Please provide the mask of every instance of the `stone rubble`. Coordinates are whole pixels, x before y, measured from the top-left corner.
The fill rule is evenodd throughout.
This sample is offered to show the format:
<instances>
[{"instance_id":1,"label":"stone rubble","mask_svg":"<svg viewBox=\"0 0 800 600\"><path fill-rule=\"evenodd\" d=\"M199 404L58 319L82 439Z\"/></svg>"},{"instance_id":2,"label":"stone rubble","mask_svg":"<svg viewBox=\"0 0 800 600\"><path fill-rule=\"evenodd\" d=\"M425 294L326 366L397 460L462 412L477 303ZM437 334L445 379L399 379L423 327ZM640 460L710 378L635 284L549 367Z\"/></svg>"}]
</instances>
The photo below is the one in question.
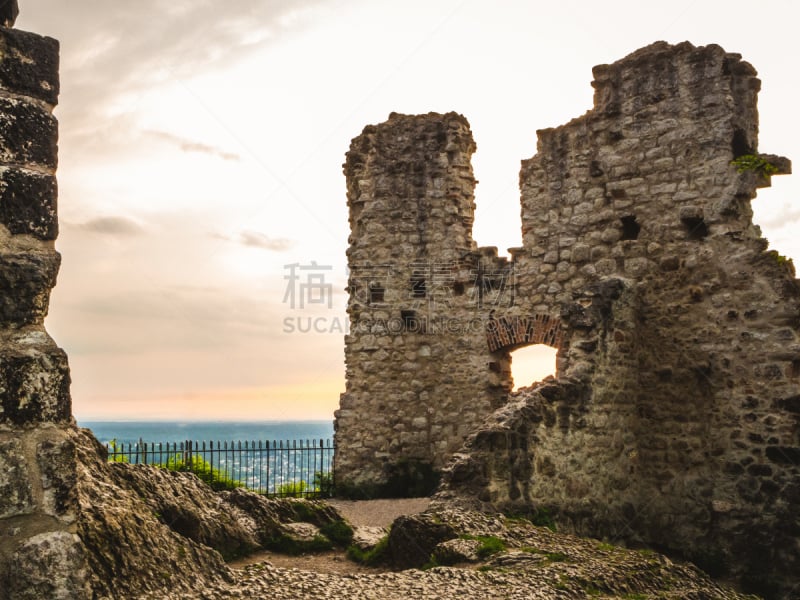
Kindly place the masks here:
<instances>
[{"instance_id":1,"label":"stone rubble","mask_svg":"<svg viewBox=\"0 0 800 600\"><path fill-rule=\"evenodd\" d=\"M427 570L412 569L371 574L342 575L276 567L268 563L253 564L234 572L235 583L214 585L195 596L177 594L169 598L239 598L243 599L271 597L299 599L327 598L334 599L371 599L392 600L412 597L437 600L454 596L481 599L555 599L643 597L669 599L738 599L753 598L719 586L691 565L677 564L654 552L622 549L592 540L557 533L520 521L509 521L442 505L442 512L433 511L434 519L422 519L429 523L453 519L449 524L455 529L465 526L474 535L496 534L509 544L508 550L482 561L479 569L474 565L431 568ZM453 546L470 540L454 538L441 545ZM149 600L155 600L159 596L150 593L138 597Z\"/></svg>"}]
</instances>

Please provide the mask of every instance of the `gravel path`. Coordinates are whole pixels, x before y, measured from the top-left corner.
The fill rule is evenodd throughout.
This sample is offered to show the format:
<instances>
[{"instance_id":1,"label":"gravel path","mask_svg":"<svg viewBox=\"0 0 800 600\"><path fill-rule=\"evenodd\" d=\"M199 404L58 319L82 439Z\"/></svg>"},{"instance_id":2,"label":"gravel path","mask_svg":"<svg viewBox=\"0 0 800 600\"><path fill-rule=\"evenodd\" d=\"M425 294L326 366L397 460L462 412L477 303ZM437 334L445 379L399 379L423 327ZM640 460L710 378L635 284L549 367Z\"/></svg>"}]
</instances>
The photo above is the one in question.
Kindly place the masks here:
<instances>
[{"instance_id":1,"label":"gravel path","mask_svg":"<svg viewBox=\"0 0 800 600\"><path fill-rule=\"evenodd\" d=\"M427 509L430 503L430 498L411 498L407 499L384 499L360 501L342 500L335 498L326 502L335 508L354 526L374 526L386 528L399 516L419 513Z\"/></svg>"},{"instance_id":2,"label":"gravel path","mask_svg":"<svg viewBox=\"0 0 800 600\"><path fill-rule=\"evenodd\" d=\"M367 567L354 562L346 558L344 551L335 549L334 551L292 556L266 551L256 553L228 564L238 570L257 563L269 562L275 567L338 575L376 573L383 572L387 569ZM379 527L387 529L398 516L423 512L430 504L430 498L411 498L409 499L385 499L357 501L334 499L325 501L338 510L343 517L354 527Z\"/></svg>"}]
</instances>

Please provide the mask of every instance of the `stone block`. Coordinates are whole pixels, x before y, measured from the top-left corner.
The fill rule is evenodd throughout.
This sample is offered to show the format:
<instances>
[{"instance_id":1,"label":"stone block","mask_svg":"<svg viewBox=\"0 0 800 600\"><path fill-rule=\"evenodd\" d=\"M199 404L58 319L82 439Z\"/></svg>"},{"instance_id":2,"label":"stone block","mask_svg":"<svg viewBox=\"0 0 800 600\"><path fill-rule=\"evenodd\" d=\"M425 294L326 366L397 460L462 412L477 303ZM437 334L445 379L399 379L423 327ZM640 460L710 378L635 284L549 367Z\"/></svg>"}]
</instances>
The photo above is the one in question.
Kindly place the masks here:
<instances>
[{"instance_id":1,"label":"stone block","mask_svg":"<svg viewBox=\"0 0 800 600\"><path fill-rule=\"evenodd\" d=\"M37 445L37 456L44 494L44 502L43 509L47 514L61 518L71 518L78 502L75 488L77 480L76 452L74 443L68 439L59 440L44 440Z\"/></svg>"},{"instance_id":2,"label":"stone block","mask_svg":"<svg viewBox=\"0 0 800 600\"><path fill-rule=\"evenodd\" d=\"M17 439L0 441L0 519L32 513L35 509L30 474L21 444Z\"/></svg>"},{"instance_id":3,"label":"stone block","mask_svg":"<svg viewBox=\"0 0 800 600\"><path fill-rule=\"evenodd\" d=\"M40 254L29 253L18 253L0 254L0 326L12 326L16 327L33 324L41 324L48 312L50 291L54 287L60 263L60 255L54 251Z\"/></svg>"},{"instance_id":4,"label":"stone block","mask_svg":"<svg viewBox=\"0 0 800 600\"><path fill-rule=\"evenodd\" d=\"M0 424L25 425L40 422L69 422L71 411L71 404L69 392L70 378L67 357L63 350L56 348L47 352L33 352L23 355L0 356Z\"/></svg>"},{"instance_id":5,"label":"stone block","mask_svg":"<svg viewBox=\"0 0 800 600\"><path fill-rule=\"evenodd\" d=\"M55 240L58 234L57 210L57 185L55 177L17 168L0 168L0 222L13 234L30 234L42 240Z\"/></svg>"},{"instance_id":6,"label":"stone block","mask_svg":"<svg viewBox=\"0 0 800 600\"><path fill-rule=\"evenodd\" d=\"M55 169L57 165L57 148L58 130L57 121L50 112L31 102L13 98L0 98L0 162L7 164L26 165L36 165L50 169Z\"/></svg>"},{"instance_id":7,"label":"stone block","mask_svg":"<svg viewBox=\"0 0 800 600\"><path fill-rule=\"evenodd\" d=\"M7 598L15 600L87 600L93 596L89 587L86 551L83 544L77 535L61 531L39 534L29 539L11 558L8 572L3 583Z\"/></svg>"},{"instance_id":8,"label":"stone block","mask_svg":"<svg viewBox=\"0 0 800 600\"><path fill-rule=\"evenodd\" d=\"M0 90L15 94L30 96L54 106L57 102L59 91L59 44L57 40L16 29L0 28L0 58L2 65L0 72Z\"/></svg>"}]
</instances>

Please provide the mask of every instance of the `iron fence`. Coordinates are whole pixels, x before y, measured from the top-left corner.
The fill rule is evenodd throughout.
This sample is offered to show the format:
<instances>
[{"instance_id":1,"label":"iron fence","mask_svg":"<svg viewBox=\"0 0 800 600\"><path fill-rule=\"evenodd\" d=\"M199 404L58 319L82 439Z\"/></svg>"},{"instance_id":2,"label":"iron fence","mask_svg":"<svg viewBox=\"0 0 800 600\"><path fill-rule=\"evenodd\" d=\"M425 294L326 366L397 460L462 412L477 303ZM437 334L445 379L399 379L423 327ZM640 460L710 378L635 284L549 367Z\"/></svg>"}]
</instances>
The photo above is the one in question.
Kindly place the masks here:
<instances>
[{"instance_id":1,"label":"iron fence","mask_svg":"<svg viewBox=\"0 0 800 600\"><path fill-rule=\"evenodd\" d=\"M332 496L334 489L333 458L335 447L331 440L315 440L203 442L191 441L159 443L150 442L120 443L112 441L106 445L109 461L153 465L177 471L193 472L213 488L219 490L243 487L262 494L278 497L295 497L318 498Z\"/></svg>"}]
</instances>

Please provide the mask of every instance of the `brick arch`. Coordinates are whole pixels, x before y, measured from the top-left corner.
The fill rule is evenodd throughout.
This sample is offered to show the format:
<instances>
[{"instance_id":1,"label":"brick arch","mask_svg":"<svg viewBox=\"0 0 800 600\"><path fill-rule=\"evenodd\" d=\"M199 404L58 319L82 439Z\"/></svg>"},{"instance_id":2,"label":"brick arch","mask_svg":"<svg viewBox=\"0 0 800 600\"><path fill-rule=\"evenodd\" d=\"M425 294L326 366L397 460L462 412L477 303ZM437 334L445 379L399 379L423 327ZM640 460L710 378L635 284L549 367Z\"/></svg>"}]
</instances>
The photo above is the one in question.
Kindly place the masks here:
<instances>
[{"instance_id":1,"label":"brick arch","mask_svg":"<svg viewBox=\"0 0 800 600\"><path fill-rule=\"evenodd\" d=\"M544 344L560 350L563 339L563 334L560 318L545 314L535 314L528 316L513 316L494 318L489 320L486 325L487 343L491 352L504 349L509 351L524 346L534 344Z\"/></svg>"}]
</instances>

